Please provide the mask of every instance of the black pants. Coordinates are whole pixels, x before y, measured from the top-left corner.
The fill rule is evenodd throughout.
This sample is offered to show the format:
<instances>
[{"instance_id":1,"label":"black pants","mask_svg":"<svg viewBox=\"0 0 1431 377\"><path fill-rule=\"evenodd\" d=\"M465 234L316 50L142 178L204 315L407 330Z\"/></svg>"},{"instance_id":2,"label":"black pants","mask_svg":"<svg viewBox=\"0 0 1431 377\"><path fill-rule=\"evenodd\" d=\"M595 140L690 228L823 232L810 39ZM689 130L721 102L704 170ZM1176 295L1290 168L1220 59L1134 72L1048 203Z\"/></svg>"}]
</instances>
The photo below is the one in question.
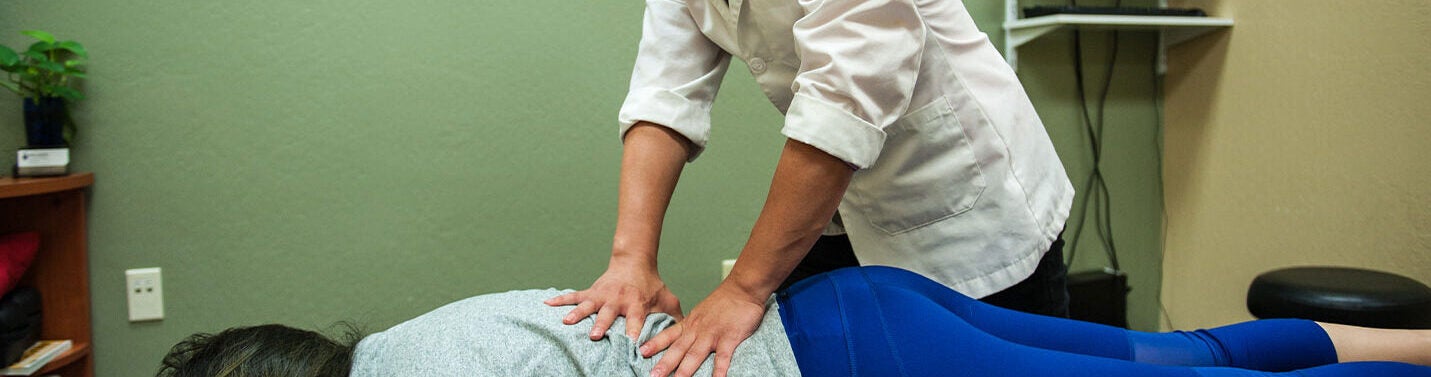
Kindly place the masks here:
<instances>
[{"instance_id":1,"label":"black pants","mask_svg":"<svg viewBox=\"0 0 1431 377\"><path fill-rule=\"evenodd\" d=\"M1042 258L1031 276L1013 286L979 300L997 306L1029 313L1059 317L1068 317L1069 296L1067 291L1066 270L1063 260L1063 242L1061 236L1056 239ZM837 236L822 236L807 255L780 286L781 290L807 277L845 267L851 267L860 265L845 234Z\"/></svg>"}]
</instances>

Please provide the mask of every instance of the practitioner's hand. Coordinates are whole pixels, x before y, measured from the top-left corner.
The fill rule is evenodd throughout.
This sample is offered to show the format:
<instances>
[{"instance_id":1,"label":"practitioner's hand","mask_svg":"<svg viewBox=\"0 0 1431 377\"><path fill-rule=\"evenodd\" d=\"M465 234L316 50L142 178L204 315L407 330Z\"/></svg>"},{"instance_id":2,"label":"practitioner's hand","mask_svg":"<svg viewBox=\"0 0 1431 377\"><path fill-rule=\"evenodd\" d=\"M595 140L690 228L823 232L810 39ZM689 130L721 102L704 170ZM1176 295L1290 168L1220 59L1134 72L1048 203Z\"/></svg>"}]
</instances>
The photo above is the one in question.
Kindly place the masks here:
<instances>
[{"instance_id":1,"label":"practitioner's hand","mask_svg":"<svg viewBox=\"0 0 1431 377\"><path fill-rule=\"evenodd\" d=\"M674 372L676 376L685 377L692 376L711 353L715 354L713 377L724 377L728 371L734 352L738 345L754 333L764 316L767 297L754 297L731 284L723 283L709 296L695 307L688 318L666 329L639 348L642 357L650 357L663 350L667 350L651 372L651 376L666 376Z\"/></svg>"},{"instance_id":2,"label":"practitioner's hand","mask_svg":"<svg viewBox=\"0 0 1431 377\"><path fill-rule=\"evenodd\" d=\"M563 295L546 300L546 304L552 306L578 305L563 318L563 323L569 325L575 324L593 313L598 314L589 336L591 340L600 340L619 316L626 316L626 335L632 339L637 339L644 324L647 314L659 312L667 313L679 320L683 318L679 300L665 285L656 272L645 268L624 266L613 264L588 289Z\"/></svg>"}]
</instances>

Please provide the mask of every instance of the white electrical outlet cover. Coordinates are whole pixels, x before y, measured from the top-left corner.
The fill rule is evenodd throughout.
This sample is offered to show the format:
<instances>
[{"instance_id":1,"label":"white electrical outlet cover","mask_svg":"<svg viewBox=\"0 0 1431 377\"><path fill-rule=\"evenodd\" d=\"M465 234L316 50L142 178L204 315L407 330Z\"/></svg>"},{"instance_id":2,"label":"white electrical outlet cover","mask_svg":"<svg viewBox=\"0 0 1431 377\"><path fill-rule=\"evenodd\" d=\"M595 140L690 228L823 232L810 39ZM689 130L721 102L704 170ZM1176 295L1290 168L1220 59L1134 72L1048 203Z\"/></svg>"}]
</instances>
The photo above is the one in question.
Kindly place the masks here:
<instances>
[{"instance_id":1,"label":"white electrical outlet cover","mask_svg":"<svg viewBox=\"0 0 1431 377\"><path fill-rule=\"evenodd\" d=\"M126 270L126 285L128 301L129 317L130 322L141 321L159 320L164 318L162 281L160 268L143 268Z\"/></svg>"}]
</instances>

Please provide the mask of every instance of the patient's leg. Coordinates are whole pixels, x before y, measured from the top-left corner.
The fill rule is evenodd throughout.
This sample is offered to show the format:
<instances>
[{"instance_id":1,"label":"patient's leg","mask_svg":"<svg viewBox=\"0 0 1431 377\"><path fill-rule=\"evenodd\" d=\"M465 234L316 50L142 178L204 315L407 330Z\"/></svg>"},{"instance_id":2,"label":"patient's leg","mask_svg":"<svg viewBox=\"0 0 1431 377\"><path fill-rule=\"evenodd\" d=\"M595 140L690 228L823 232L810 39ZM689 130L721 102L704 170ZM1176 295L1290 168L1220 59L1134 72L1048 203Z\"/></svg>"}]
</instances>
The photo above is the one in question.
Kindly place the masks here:
<instances>
[{"instance_id":1,"label":"patient's leg","mask_svg":"<svg viewBox=\"0 0 1431 377\"><path fill-rule=\"evenodd\" d=\"M1326 323L1318 323L1330 337L1339 359L1344 362L1359 361L1396 361L1431 366L1431 330L1394 330L1367 328Z\"/></svg>"},{"instance_id":2,"label":"patient's leg","mask_svg":"<svg viewBox=\"0 0 1431 377\"><path fill-rule=\"evenodd\" d=\"M863 272L874 284L907 289L928 297L981 331L1013 343L1050 350L1153 364L1193 366L1226 366L1267 371L1280 371L1305 368L1338 362L1338 354L1327 334L1315 322L1300 320L1256 321L1213 329L1189 332L1147 333L1079 321L1033 315L986 305L911 272L887 268L865 268ZM1369 357L1343 360L1373 360ZM1383 352L1367 348L1365 352Z\"/></svg>"},{"instance_id":3,"label":"patient's leg","mask_svg":"<svg viewBox=\"0 0 1431 377\"><path fill-rule=\"evenodd\" d=\"M1230 366L1260 370L1288 370L1339 362L1376 361L1392 361L1431 366L1431 330L1388 330L1287 319L1253 321L1206 330L1159 333L1138 332L1092 323L1034 315L987 305L947 289L939 284L907 271L891 270L895 273L875 272L875 275L895 275L893 284L902 284L930 296L944 296L936 300L974 326L990 334L1012 342L1047 349L1156 364L1195 366ZM1052 337L1053 330L1062 336Z\"/></svg>"},{"instance_id":4,"label":"patient's leg","mask_svg":"<svg viewBox=\"0 0 1431 377\"><path fill-rule=\"evenodd\" d=\"M961 318L947 304L961 299L940 300L910 287L904 280L913 274L886 268L845 269L805 280L781 295L781 315L802 373L809 375L892 375L915 376L936 375L993 377L1002 376L1171 377L1217 377L1276 376L1322 377L1370 376L1431 377L1431 368L1395 363L1356 363L1328 365L1284 373L1264 372L1236 368L1168 366L1084 355L1076 348L1057 350L1007 340L985 332ZM1037 329L1046 340L1074 338L1062 327L1079 324L1075 321L1046 322ZM1132 353L1127 334L1121 337L1081 338L1063 344L1083 343L1095 348L1122 342L1124 353ZM1207 331L1216 339L1224 341L1235 336L1215 333L1249 333L1246 329L1235 327ZM1263 362L1260 350L1241 350L1249 355L1232 355L1228 359L1239 360L1246 356L1254 362ZM1080 335L1126 333L1096 326L1092 331L1073 329ZM1272 324L1308 324L1317 334L1323 334L1314 322L1298 321L1268 321ZM1300 339L1283 339L1289 343L1304 343ZM1299 353L1295 344L1288 353Z\"/></svg>"}]
</instances>

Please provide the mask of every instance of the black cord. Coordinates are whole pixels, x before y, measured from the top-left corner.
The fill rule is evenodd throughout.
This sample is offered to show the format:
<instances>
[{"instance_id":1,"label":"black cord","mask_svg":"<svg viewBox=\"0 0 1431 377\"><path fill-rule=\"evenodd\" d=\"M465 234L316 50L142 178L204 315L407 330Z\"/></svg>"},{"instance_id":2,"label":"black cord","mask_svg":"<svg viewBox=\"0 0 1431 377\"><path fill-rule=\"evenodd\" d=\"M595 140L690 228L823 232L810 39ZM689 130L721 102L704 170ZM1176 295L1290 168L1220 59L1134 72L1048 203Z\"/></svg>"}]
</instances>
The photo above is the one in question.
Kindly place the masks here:
<instances>
[{"instance_id":1,"label":"black cord","mask_svg":"<svg viewBox=\"0 0 1431 377\"><path fill-rule=\"evenodd\" d=\"M1157 193L1159 200L1159 210L1162 222L1159 236L1158 253L1154 254L1157 258L1157 264L1161 265L1163 258L1162 251L1166 249L1166 240L1168 221L1166 210L1166 201L1164 185L1164 170L1163 166L1164 154L1164 133L1163 84L1162 77L1158 72L1161 61L1159 53L1154 53L1152 57L1151 71L1152 75L1152 95L1155 113L1155 134L1153 142L1155 147L1158 179ZM1174 323L1160 295L1155 295L1160 310L1161 316L1167 328L1179 328Z\"/></svg>"},{"instance_id":2,"label":"black cord","mask_svg":"<svg viewBox=\"0 0 1431 377\"><path fill-rule=\"evenodd\" d=\"M1092 144L1097 145L1097 136L1088 125L1092 122L1086 105L1085 82L1083 78L1081 32L1074 28L1072 41L1073 67L1077 93L1083 118L1084 127ZM1080 221L1071 234L1069 242L1069 250L1066 265L1072 265L1076 258L1079 244L1082 238L1082 230L1087 221ZM1079 205L1078 213L1086 220L1086 211L1089 200L1089 194L1093 184L1093 177L1090 173L1081 192L1082 196ZM1094 164L1099 160L1099 148L1092 148ZM1071 5L1076 6L1076 1L1070 1Z\"/></svg>"},{"instance_id":3,"label":"black cord","mask_svg":"<svg viewBox=\"0 0 1431 377\"><path fill-rule=\"evenodd\" d=\"M1100 140L1106 119L1105 113L1119 47L1119 35L1116 31L1111 34L1110 53L1103 85L1099 98L1097 123L1090 113L1085 83L1081 32L1075 28L1073 38L1074 71L1080 106L1086 133L1089 138L1093 161L1088 178L1085 182L1082 199L1078 213L1083 217L1072 234L1066 264L1071 265L1076 258L1079 242L1082 237L1082 230L1089 216L1087 209L1090 201L1096 202L1093 217L1098 237L1103 245L1113 270L1122 270L1118 260L1111 222L1111 197L1106 182L1101 173L1102 144ZM1070 5L1077 6L1076 0L1070 0ZM1121 0L1117 0L1114 6L1121 6Z\"/></svg>"},{"instance_id":4,"label":"black cord","mask_svg":"<svg viewBox=\"0 0 1431 377\"><path fill-rule=\"evenodd\" d=\"M1099 172L1099 178L1098 183L1101 188L1100 192L1102 197L1100 201L1101 206L1098 215L1098 222L1100 233L1111 265L1114 270L1121 270L1117 255L1116 246L1113 235L1113 228L1111 222L1111 195L1105 180L1101 175L1101 169L1095 162L1095 171ZM1098 123L1094 132L1102 136L1106 123L1106 105L1114 75L1120 44L1118 31L1113 31L1111 35L1110 50L1103 90L1098 103ZM1101 149L1103 144L1099 143L1093 147Z\"/></svg>"},{"instance_id":5,"label":"black cord","mask_svg":"<svg viewBox=\"0 0 1431 377\"><path fill-rule=\"evenodd\" d=\"M1082 199L1078 213L1084 220L1079 222L1072 235L1069 245L1070 250L1067 263L1072 264L1076 257L1083 234L1083 228L1087 225L1089 217L1088 206L1090 202L1100 202L1103 194L1099 193L1107 188L1102 184L1101 165L1101 149L1100 134L1089 107L1087 94L1081 31L1074 29L1073 34L1073 64L1076 87L1082 118L1082 125L1089 140L1092 154L1092 167L1085 182ZM1102 229L1103 225L1099 223L1101 209L1095 209L1093 219L1096 228ZM1101 240L1104 234L1101 230L1096 233ZM1095 204L1095 208L1101 208L1100 204ZM1106 240L1102 243L1107 244Z\"/></svg>"}]
</instances>

